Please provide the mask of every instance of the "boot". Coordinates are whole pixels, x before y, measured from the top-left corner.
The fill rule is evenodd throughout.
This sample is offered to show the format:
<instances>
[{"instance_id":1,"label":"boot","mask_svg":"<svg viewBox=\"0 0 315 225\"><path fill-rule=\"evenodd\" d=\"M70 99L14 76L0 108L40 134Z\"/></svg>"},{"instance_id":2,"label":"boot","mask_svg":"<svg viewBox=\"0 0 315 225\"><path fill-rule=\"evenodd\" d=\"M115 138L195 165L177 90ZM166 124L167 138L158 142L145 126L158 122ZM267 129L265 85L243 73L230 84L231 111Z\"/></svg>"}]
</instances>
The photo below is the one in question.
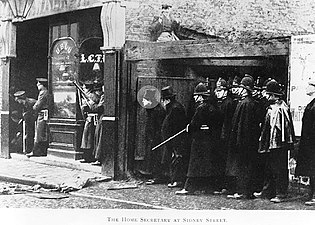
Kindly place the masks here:
<instances>
[{"instance_id":1,"label":"boot","mask_svg":"<svg viewBox=\"0 0 315 225\"><path fill-rule=\"evenodd\" d=\"M47 154L47 143L45 142L35 142L34 144L33 151L30 153L26 154L26 156L30 158L31 157L42 156L46 156Z\"/></svg>"},{"instance_id":2,"label":"boot","mask_svg":"<svg viewBox=\"0 0 315 225\"><path fill-rule=\"evenodd\" d=\"M31 152L25 155L28 157L28 158L36 156L39 156L40 148L40 143L36 142L35 141L34 146L32 152Z\"/></svg>"}]
</instances>

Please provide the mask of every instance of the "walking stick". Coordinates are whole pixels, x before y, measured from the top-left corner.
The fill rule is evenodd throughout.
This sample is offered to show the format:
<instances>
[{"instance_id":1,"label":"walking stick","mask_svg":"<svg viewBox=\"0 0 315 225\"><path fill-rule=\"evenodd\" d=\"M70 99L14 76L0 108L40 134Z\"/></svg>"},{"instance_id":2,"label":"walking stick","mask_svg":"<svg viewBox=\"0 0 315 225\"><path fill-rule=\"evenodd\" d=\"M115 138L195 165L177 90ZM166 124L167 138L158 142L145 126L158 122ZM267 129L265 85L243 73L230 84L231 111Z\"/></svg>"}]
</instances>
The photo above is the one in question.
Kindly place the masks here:
<instances>
[{"instance_id":1,"label":"walking stick","mask_svg":"<svg viewBox=\"0 0 315 225\"><path fill-rule=\"evenodd\" d=\"M179 135L186 131L186 128L184 129L172 136L167 139L161 143L151 149L153 151L158 148L170 141Z\"/></svg>"}]
</instances>

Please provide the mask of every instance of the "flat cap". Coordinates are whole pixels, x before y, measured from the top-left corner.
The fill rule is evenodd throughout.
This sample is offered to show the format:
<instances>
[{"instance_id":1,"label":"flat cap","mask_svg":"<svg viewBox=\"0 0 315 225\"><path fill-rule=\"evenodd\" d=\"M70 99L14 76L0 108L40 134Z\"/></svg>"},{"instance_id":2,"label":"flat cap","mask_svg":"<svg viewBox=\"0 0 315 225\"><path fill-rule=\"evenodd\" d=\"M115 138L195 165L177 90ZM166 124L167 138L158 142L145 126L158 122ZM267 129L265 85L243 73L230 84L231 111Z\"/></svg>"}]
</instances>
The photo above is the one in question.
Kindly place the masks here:
<instances>
[{"instance_id":1,"label":"flat cap","mask_svg":"<svg viewBox=\"0 0 315 225\"><path fill-rule=\"evenodd\" d=\"M37 81L41 83L45 83L46 82L47 84L48 80L47 78L37 77L39 78L36 78Z\"/></svg>"},{"instance_id":2,"label":"flat cap","mask_svg":"<svg viewBox=\"0 0 315 225\"><path fill-rule=\"evenodd\" d=\"M20 97L24 95L25 95L25 91L21 90L22 91L18 91L13 94L15 98L16 97Z\"/></svg>"}]
</instances>

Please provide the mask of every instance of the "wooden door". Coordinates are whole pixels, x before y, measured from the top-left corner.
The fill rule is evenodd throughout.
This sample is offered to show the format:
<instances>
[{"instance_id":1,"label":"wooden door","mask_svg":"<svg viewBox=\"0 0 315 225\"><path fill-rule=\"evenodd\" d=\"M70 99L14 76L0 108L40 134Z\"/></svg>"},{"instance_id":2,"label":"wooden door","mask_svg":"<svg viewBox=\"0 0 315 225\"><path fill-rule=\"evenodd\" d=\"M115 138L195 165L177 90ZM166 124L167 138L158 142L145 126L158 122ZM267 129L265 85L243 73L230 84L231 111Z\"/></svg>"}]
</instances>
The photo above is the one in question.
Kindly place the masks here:
<instances>
[{"instance_id":1,"label":"wooden door","mask_svg":"<svg viewBox=\"0 0 315 225\"><path fill-rule=\"evenodd\" d=\"M190 78L168 77L153 77L139 76L137 79L137 83L136 88L137 92L143 87L148 85L156 87L159 90L166 86L172 86L174 91L176 94L176 98L179 102L183 104L186 110L187 110L189 102L192 96L194 88L196 85L196 81ZM136 117L135 119L136 123L135 128L135 147L134 152L135 160L144 160L145 153L146 151L145 147L146 145L145 140L146 113L146 109L144 108L138 103L136 107Z\"/></svg>"}]
</instances>

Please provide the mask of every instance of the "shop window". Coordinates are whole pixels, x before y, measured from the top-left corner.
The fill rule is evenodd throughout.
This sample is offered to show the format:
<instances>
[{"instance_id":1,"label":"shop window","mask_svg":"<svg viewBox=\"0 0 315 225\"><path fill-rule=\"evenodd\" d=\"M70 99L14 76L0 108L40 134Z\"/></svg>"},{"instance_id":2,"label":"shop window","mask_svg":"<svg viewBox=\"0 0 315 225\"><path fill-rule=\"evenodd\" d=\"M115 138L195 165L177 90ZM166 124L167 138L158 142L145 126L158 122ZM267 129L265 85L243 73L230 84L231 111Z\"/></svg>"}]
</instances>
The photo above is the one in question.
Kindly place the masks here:
<instances>
[{"instance_id":1,"label":"shop window","mask_svg":"<svg viewBox=\"0 0 315 225\"><path fill-rule=\"evenodd\" d=\"M51 38L50 42L52 43L54 41L59 38L66 37L71 37L76 43L78 40L78 23L71 23L67 24L63 24L53 25L51 27Z\"/></svg>"},{"instance_id":2,"label":"shop window","mask_svg":"<svg viewBox=\"0 0 315 225\"><path fill-rule=\"evenodd\" d=\"M77 107L76 98L76 88L72 82L78 80L78 58L77 60L78 49L73 39L71 38L60 38L55 41L52 46L51 51L51 84L53 98L54 100L53 117L58 118L67 118L76 119L76 105Z\"/></svg>"},{"instance_id":3,"label":"shop window","mask_svg":"<svg viewBox=\"0 0 315 225\"><path fill-rule=\"evenodd\" d=\"M96 83L100 82L103 80L104 62L104 56L100 48L102 46L103 42L101 38L89 38L82 42L79 51L80 60L79 61L80 68L79 69L79 80L84 83L86 81L90 81Z\"/></svg>"}]
</instances>

